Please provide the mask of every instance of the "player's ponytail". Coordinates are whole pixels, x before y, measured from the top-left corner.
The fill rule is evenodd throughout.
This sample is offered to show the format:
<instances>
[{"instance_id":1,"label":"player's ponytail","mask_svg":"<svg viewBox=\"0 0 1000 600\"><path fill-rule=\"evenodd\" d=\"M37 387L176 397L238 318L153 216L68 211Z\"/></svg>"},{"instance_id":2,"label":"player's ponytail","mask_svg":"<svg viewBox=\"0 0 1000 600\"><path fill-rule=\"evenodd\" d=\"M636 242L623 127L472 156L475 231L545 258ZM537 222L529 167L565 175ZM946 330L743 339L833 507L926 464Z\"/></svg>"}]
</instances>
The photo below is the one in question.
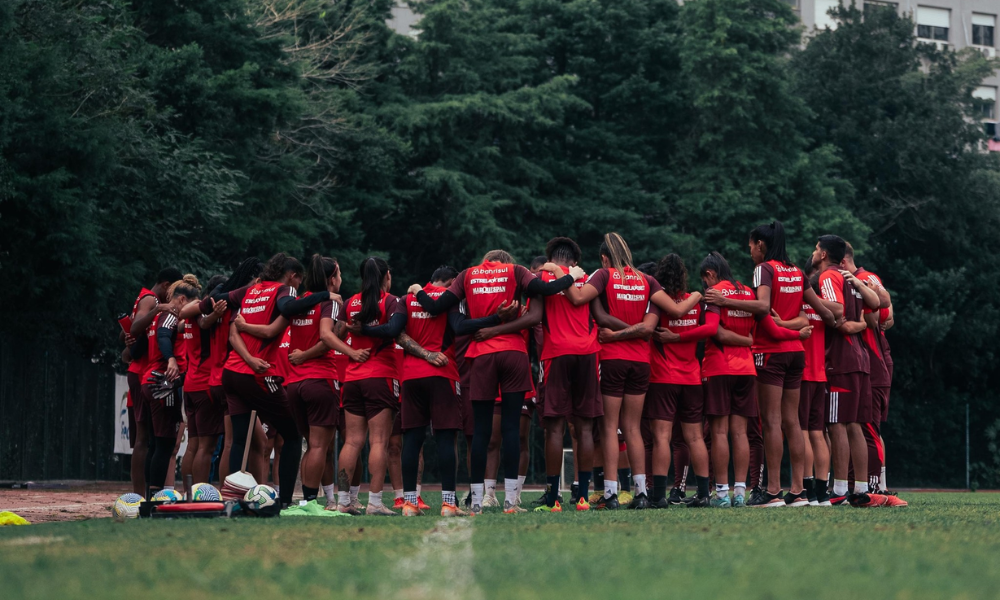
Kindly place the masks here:
<instances>
[{"instance_id":1,"label":"player's ponytail","mask_svg":"<svg viewBox=\"0 0 1000 600\"><path fill-rule=\"evenodd\" d=\"M718 251L713 251L703 260L700 266L699 272L703 276L709 271L715 272L720 281L729 281L735 289L741 290L744 286L734 278L730 266L724 257Z\"/></svg>"},{"instance_id":2,"label":"player's ponytail","mask_svg":"<svg viewBox=\"0 0 1000 600\"><path fill-rule=\"evenodd\" d=\"M231 275L226 281L221 290L223 292L229 292L243 287L247 285L261 274L265 265L256 257L248 257L238 265Z\"/></svg>"},{"instance_id":3,"label":"player's ponytail","mask_svg":"<svg viewBox=\"0 0 1000 600\"><path fill-rule=\"evenodd\" d=\"M200 284L196 276L192 274L185 274L181 280L176 281L168 287L167 298L168 302L172 300L175 296L183 296L191 300L200 297L201 288Z\"/></svg>"},{"instance_id":4,"label":"player's ponytail","mask_svg":"<svg viewBox=\"0 0 1000 600\"><path fill-rule=\"evenodd\" d=\"M684 263L680 256L674 253L672 253L663 257L656 266L655 273L655 278L661 285L666 293L673 298L679 299L680 295L687 291L688 281L688 274Z\"/></svg>"},{"instance_id":5,"label":"player's ponytail","mask_svg":"<svg viewBox=\"0 0 1000 600\"><path fill-rule=\"evenodd\" d=\"M612 268L618 271L620 277L624 280L626 267L635 272L631 251L621 235L616 232L605 233L600 249L601 256L607 257Z\"/></svg>"},{"instance_id":6,"label":"player's ponytail","mask_svg":"<svg viewBox=\"0 0 1000 600\"><path fill-rule=\"evenodd\" d=\"M298 260L284 253L279 252L270 258L265 265L261 277L263 281L278 282L282 280L288 272L299 274L303 274L303 266Z\"/></svg>"},{"instance_id":7,"label":"player's ponytail","mask_svg":"<svg viewBox=\"0 0 1000 600\"><path fill-rule=\"evenodd\" d=\"M389 265L385 260L377 257L369 257L362 262L360 267L361 283L361 310L353 320L365 324L377 321L380 317L379 310L379 305L381 298L383 283L389 272Z\"/></svg>"},{"instance_id":8,"label":"player's ponytail","mask_svg":"<svg viewBox=\"0 0 1000 600\"><path fill-rule=\"evenodd\" d=\"M775 220L771 224L760 225L750 231L750 239L754 242L763 242L766 249L764 255L764 261L776 261L788 266L793 266L787 254L784 228L780 221Z\"/></svg>"},{"instance_id":9,"label":"player's ponytail","mask_svg":"<svg viewBox=\"0 0 1000 600\"><path fill-rule=\"evenodd\" d=\"M307 291L314 293L324 292L328 289L327 285L330 278L336 275L339 271L339 265L335 258L324 257L319 254L315 254L311 257L309 266L305 274L304 281L304 285Z\"/></svg>"}]
</instances>

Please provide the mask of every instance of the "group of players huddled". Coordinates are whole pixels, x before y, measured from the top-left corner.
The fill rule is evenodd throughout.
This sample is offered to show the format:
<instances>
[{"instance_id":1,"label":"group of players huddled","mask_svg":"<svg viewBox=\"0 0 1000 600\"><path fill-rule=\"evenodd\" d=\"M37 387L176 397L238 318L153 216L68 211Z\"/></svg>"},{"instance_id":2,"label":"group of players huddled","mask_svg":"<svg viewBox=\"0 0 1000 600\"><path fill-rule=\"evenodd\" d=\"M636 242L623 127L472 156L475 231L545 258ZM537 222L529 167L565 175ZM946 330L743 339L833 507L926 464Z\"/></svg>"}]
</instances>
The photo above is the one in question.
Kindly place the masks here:
<instances>
[{"instance_id":1,"label":"group of players huddled","mask_svg":"<svg viewBox=\"0 0 1000 600\"><path fill-rule=\"evenodd\" d=\"M182 469L198 482L207 481L218 438L224 434L219 480L240 469L247 443L251 445L249 472L265 482L271 449L275 447L274 475L282 505L290 505L298 474L305 506L314 506L322 487L327 509L351 514L398 515L381 500L387 469L397 494L393 507L412 517L429 509L417 492L427 427L435 438L442 483L442 516L466 516L498 504L494 493L499 462L504 470L504 513L519 513L526 465L525 439L533 412L544 429L547 487L535 511L562 512L560 489L565 428L569 425L576 474L570 503L576 510L693 507L906 506L906 502L886 490L881 424L886 422L893 366L884 332L893 325L892 299L877 275L855 265L852 246L836 235L821 235L804 272L788 258L781 222L752 229L748 247L755 265L750 286L739 281L719 252L707 255L697 269L705 292L688 291L688 269L676 253L636 267L627 244L618 233L607 233L599 250L601 267L588 276L580 266L581 249L571 238L555 237L527 269L504 250L488 251L480 263L462 271L440 266L426 285L412 284L404 297L389 294L393 276L385 259L370 256L360 263L361 290L349 298L341 298L341 266L332 258L314 255L307 266L281 252L264 263L248 258L228 277L214 276L203 289L196 278L169 267L136 300L125 339L134 452L132 478L136 493L153 493L164 487L184 409L190 441ZM461 433L468 443L470 490L462 508L456 498L456 438ZM371 480L368 507L357 500L365 443ZM790 490L782 494L780 472L786 444L790 463ZM343 441L334 485L335 434ZM684 494L690 469L698 486L694 496ZM252 410L267 427L251 422Z\"/></svg>"}]
</instances>

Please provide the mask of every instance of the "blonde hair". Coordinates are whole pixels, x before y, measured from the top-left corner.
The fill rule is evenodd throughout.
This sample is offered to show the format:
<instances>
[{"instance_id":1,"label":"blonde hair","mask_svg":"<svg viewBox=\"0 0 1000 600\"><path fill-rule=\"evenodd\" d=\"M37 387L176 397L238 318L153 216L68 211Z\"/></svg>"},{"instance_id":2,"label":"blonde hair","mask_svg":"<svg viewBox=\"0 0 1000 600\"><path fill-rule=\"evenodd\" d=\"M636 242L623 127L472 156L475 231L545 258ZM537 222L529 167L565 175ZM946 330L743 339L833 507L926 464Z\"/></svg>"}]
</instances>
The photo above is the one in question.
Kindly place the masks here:
<instances>
[{"instance_id":1,"label":"blonde hair","mask_svg":"<svg viewBox=\"0 0 1000 600\"><path fill-rule=\"evenodd\" d=\"M515 264L515 259L509 252L500 249L496 249L487 252L484 256L482 262L497 262L507 264Z\"/></svg>"},{"instance_id":2,"label":"blonde hair","mask_svg":"<svg viewBox=\"0 0 1000 600\"><path fill-rule=\"evenodd\" d=\"M199 297L202 289L198 279L195 275L191 273L184 275L182 279L174 282L168 287L167 296L167 300L171 301L179 288L179 293L189 298L195 298Z\"/></svg>"},{"instance_id":3,"label":"blonde hair","mask_svg":"<svg viewBox=\"0 0 1000 600\"><path fill-rule=\"evenodd\" d=\"M620 277L624 280L625 276L625 268L628 267L634 273L635 269L631 252L627 244L620 234L616 232L612 232L604 234L604 240L600 248L600 255L608 257L612 267L619 273Z\"/></svg>"}]
</instances>

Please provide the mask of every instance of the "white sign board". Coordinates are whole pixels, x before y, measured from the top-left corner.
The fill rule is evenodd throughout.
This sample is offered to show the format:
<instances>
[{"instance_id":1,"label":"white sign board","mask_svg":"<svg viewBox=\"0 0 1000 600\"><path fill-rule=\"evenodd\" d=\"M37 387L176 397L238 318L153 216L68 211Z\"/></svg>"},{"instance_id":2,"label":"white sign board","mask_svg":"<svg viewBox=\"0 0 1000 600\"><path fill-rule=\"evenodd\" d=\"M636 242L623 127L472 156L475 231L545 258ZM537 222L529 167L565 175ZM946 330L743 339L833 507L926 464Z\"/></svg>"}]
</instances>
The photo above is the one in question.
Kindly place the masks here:
<instances>
[{"instance_id":1,"label":"white sign board","mask_svg":"<svg viewBox=\"0 0 1000 600\"><path fill-rule=\"evenodd\" d=\"M114 454L132 454L132 450L129 443L129 425L127 404L128 396L128 386L126 377L121 375L116 375L114 388L116 413L115 414L115 429L116 435L114 445Z\"/></svg>"}]
</instances>

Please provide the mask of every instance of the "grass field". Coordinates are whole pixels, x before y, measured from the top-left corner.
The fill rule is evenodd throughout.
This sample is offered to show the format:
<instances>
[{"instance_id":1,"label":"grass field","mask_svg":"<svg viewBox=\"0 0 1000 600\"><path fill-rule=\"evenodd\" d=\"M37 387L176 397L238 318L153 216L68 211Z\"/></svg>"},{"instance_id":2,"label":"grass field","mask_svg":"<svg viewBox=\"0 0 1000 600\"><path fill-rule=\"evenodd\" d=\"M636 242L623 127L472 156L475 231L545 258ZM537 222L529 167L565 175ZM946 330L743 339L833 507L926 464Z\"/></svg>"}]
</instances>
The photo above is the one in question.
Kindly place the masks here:
<instances>
[{"instance_id":1,"label":"grass field","mask_svg":"<svg viewBox=\"0 0 1000 600\"><path fill-rule=\"evenodd\" d=\"M911 506L901 509L804 508L800 509L669 509L664 511L506 515L494 513L472 519L444 520L435 515L409 519L368 517L317 519L142 521L115 523L110 518L0 529L0 587L3 598L137 598L165 594L186 600L238 596L258 598L416 598L441 599L702 597L707 598L990 598L1000 596L1000 494L904 493ZM429 503L436 505L440 497L427 493Z\"/></svg>"}]
</instances>

